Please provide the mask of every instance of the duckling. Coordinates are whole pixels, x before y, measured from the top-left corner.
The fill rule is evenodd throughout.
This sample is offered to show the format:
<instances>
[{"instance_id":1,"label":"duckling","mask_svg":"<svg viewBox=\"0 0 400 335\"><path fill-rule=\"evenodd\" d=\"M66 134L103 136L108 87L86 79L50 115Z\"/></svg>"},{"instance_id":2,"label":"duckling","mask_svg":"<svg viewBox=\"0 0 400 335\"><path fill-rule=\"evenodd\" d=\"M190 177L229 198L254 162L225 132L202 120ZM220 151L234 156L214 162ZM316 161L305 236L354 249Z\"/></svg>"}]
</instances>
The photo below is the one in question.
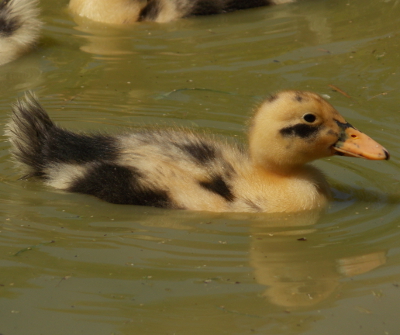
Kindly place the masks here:
<instances>
[{"instance_id":1,"label":"duckling","mask_svg":"<svg viewBox=\"0 0 400 335\"><path fill-rule=\"evenodd\" d=\"M39 13L38 4L38 0L0 0L0 65L10 62L14 60L31 49L35 44L39 37L39 33L43 23L38 18Z\"/></svg>"},{"instance_id":2,"label":"duckling","mask_svg":"<svg viewBox=\"0 0 400 335\"><path fill-rule=\"evenodd\" d=\"M200 15L210 15L263 6L292 2L295 0L115 0L111 1L107 0L70 0L69 4L69 8L71 12L79 16L86 17L94 21L112 24L127 24L140 21L169 22L184 17Z\"/></svg>"},{"instance_id":3,"label":"duckling","mask_svg":"<svg viewBox=\"0 0 400 335\"><path fill-rule=\"evenodd\" d=\"M48 185L58 189L91 195L112 203L219 212L293 212L323 208L330 198L330 190L323 173L308 163L334 154L376 160L389 160L389 152L369 137L354 128L322 97L312 92L294 91L282 91L265 100L258 108L250 123L248 148L236 142L231 143L206 134L197 134L188 129L140 129L136 131L113 135L96 133L92 134L75 133L58 126L53 122L35 97L29 93L13 105L13 115L7 126L6 134L11 142L13 156L27 171L26 177L37 177Z\"/></svg>"}]
</instances>

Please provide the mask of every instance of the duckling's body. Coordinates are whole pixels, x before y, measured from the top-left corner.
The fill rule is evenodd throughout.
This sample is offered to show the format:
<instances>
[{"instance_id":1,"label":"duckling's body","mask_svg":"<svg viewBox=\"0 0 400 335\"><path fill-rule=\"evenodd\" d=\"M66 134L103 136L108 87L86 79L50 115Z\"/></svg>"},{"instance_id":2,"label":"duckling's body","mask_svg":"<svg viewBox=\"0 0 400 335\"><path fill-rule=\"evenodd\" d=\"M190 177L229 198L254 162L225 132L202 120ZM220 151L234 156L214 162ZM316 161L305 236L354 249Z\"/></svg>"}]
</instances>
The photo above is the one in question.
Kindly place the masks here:
<instances>
[{"instance_id":1,"label":"duckling's body","mask_svg":"<svg viewBox=\"0 0 400 335\"><path fill-rule=\"evenodd\" d=\"M226 212L291 212L325 207L329 197L329 187L322 173L308 163L315 159L334 155L338 150L350 154L344 144L345 132L351 128L334 108L315 93L306 92L284 91L264 102L259 108L253 119L249 136L249 151L239 144L218 140L214 137L196 134L188 130L166 129L144 130L118 135L76 134L55 125L33 96L28 95L25 101L19 101L13 108L14 115L7 132L13 147L14 158L28 169L28 177L34 176L43 179L49 186L68 191L93 195L110 203L142 205L169 208ZM373 148L365 156L371 159L389 159L387 151L371 139L360 133L367 138ZM357 142L353 156L362 156L357 150L364 150ZM306 121L304 114L316 116Z\"/></svg>"},{"instance_id":2,"label":"duckling's body","mask_svg":"<svg viewBox=\"0 0 400 335\"><path fill-rule=\"evenodd\" d=\"M0 65L10 62L14 60L24 53L30 50L35 44L39 38L39 34L42 24L38 17L39 13L38 6L38 0L0 0Z\"/></svg>"},{"instance_id":3,"label":"duckling's body","mask_svg":"<svg viewBox=\"0 0 400 335\"><path fill-rule=\"evenodd\" d=\"M127 24L140 21L168 22L185 17L199 15L208 15L219 14L232 11L251 8L283 3L292 2L295 0L112 0L70 0L69 7L74 14L100 22L114 24Z\"/></svg>"}]
</instances>

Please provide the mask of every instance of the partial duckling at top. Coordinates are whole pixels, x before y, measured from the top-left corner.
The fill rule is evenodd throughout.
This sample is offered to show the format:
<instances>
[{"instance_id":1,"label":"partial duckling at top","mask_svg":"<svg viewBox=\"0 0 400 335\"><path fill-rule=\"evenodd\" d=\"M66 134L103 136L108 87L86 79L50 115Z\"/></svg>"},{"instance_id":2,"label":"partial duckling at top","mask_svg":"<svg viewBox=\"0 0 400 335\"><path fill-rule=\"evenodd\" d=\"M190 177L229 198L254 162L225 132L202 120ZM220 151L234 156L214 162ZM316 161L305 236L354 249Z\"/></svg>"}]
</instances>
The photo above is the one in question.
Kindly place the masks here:
<instances>
[{"instance_id":1,"label":"partial duckling at top","mask_svg":"<svg viewBox=\"0 0 400 335\"><path fill-rule=\"evenodd\" d=\"M263 6L287 3L296 0L111 0L70 0L69 7L72 13L99 22L113 24L127 24L140 21L169 22L184 17L200 15L210 15Z\"/></svg>"},{"instance_id":2,"label":"partial duckling at top","mask_svg":"<svg viewBox=\"0 0 400 335\"><path fill-rule=\"evenodd\" d=\"M42 26L42 22L38 18L39 13L38 4L38 0L0 0L0 65L13 61L21 55L29 51L36 43L39 37L40 30Z\"/></svg>"},{"instance_id":3,"label":"partial duckling at top","mask_svg":"<svg viewBox=\"0 0 400 335\"><path fill-rule=\"evenodd\" d=\"M322 208L326 205L330 197L330 190L323 174L309 163L317 159L337 155L360 157L373 160L389 160L389 152L369 137L354 128L326 101L316 93L297 91L283 91L270 97L259 106L250 124L248 149L241 144L182 129L144 129L115 135L75 133L56 126L33 95L28 94L13 106L13 115L6 132L12 145L13 156L27 171L27 177L37 177L50 186L67 191L93 195L110 203L141 205L167 208L222 212L292 212Z\"/></svg>"}]
</instances>

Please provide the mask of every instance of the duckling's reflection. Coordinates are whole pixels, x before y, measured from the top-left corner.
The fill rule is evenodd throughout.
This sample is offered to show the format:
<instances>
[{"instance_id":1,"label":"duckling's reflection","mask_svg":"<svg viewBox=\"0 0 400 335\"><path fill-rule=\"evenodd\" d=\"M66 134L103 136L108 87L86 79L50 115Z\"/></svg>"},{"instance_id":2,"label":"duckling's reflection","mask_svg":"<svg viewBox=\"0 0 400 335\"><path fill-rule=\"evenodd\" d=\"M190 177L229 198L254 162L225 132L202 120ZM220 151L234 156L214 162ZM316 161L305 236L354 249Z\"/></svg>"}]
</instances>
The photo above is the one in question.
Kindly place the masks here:
<instances>
[{"instance_id":1,"label":"duckling's reflection","mask_svg":"<svg viewBox=\"0 0 400 335\"><path fill-rule=\"evenodd\" d=\"M257 283L267 287L261 294L272 304L289 308L309 307L320 303L329 298L339 288L342 277L351 277L365 273L374 269L386 262L386 251L369 249L365 254L353 254L341 244L335 245L327 240L326 236L322 237L317 232L315 225L322 215L322 210L287 214L244 214L224 215L210 213L209 218L211 222L222 219L237 220L250 223L251 240L249 246L249 262L254 271L254 277ZM183 211L175 215L165 217L161 220L156 220L159 215L150 215L153 219L149 221L149 216L143 220L142 225L162 226L177 229L191 229L193 223L200 219L195 219L196 213Z\"/></svg>"},{"instance_id":2,"label":"duckling's reflection","mask_svg":"<svg viewBox=\"0 0 400 335\"><path fill-rule=\"evenodd\" d=\"M73 28L84 33L82 36L86 41L85 45L80 47L81 50L90 54L104 56L133 54L132 45L129 41L132 37L123 32L143 29L144 22L116 25L109 25L91 20L85 17L74 15L73 19L77 25ZM247 20L264 20L266 15L270 23L275 21L279 23L284 19L288 19L292 21L291 27L297 27L297 33L304 35L302 39L306 40L311 39L320 44L330 43L332 38L331 25L327 17L330 17L325 13L330 13L330 8L321 5L312 11L308 11L306 15L299 14L298 10L294 7L281 8L281 11L271 11L266 7L260 8L260 13L266 13L254 16L250 19L246 17L241 18L241 24ZM178 20L177 26L161 23L161 26L153 25L150 27L161 27L165 32L172 31L181 29L185 30L193 25L194 27L198 24L196 18L192 21L186 18ZM185 39L185 43L192 44L197 48L197 39L192 41ZM270 29L277 34L277 26ZM179 51L175 56L182 56L182 50ZM193 54L197 53L198 49L194 49ZM286 30L288 27L280 28ZM180 20L184 20L183 22L179 23ZM189 45L185 44L185 48ZM208 27L213 29L213 26Z\"/></svg>"},{"instance_id":3,"label":"duckling's reflection","mask_svg":"<svg viewBox=\"0 0 400 335\"><path fill-rule=\"evenodd\" d=\"M54 208L75 208L80 217L93 217L94 209L96 214L92 224L82 226L80 221L70 220L69 232L76 228L80 236L85 229L89 231L89 236L98 229L103 234L105 230L116 233L118 228L125 234L126 229L121 224L132 224L132 219L141 226L173 229L190 232L200 229L212 230L212 224L230 222L243 239L245 247L249 249L248 262L253 269L256 282L266 287L261 291L261 296L274 305L290 308L312 307L331 297L339 287L343 278L363 274L386 263L386 253L380 245L368 247L363 254L348 248L349 242L338 243L331 235L340 237L343 231L317 228L316 224L322 215L321 211L312 211L293 214L223 214L202 212L165 210L150 207L107 205L101 207L95 198L92 203L87 198L87 206L81 206L73 199L77 196L71 195L71 203L65 200L68 195L43 192L38 200L36 190L32 183L27 183L26 188L33 187L32 200L36 205L32 208L48 211L40 203L51 203ZM342 218L354 211L354 206L339 210L340 214L328 214L329 220L335 220L335 216ZM15 197L15 201L20 201L20 194L14 187L8 187L7 192ZM92 273L89 267L83 271L86 276L98 277L98 272ZM58 273L65 274L64 262L60 262ZM67 224L65 220L66 214L62 211L63 215L59 222L63 227ZM8 216L18 218L22 214L9 211ZM31 265L32 258L20 258L19 262L25 261ZM118 222L108 220L118 216ZM250 241L247 247L247 237L250 232ZM40 217L48 215L44 213L38 213ZM214 230L211 234L220 232ZM323 220L327 220L326 215Z\"/></svg>"},{"instance_id":4,"label":"duckling's reflection","mask_svg":"<svg viewBox=\"0 0 400 335\"><path fill-rule=\"evenodd\" d=\"M267 286L267 289L261 294L273 304L290 308L311 306L319 303L328 298L340 284L340 280L343 276L350 277L367 272L385 263L386 259L384 250L353 256L345 256L336 259L337 255L328 253L322 248L323 243L312 235L314 228L304 229L307 225L313 225L318 218L318 212L309 212L292 215L276 216L273 220L273 224L268 226L268 232L265 232L265 226L254 224L252 228L252 238L250 246L250 264L254 268L255 278L258 283ZM277 231L270 230L275 226ZM293 226L293 230L286 229ZM314 238L308 238L309 234Z\"/></svg>"},{"instance_id":5,"label":"duckling's reflection","mask_svg":"<svg viewBox=\"0 0 400 335\"><path fill-rule=\"evenodd\" d=\"M33 88L38 87L43 84L43 78L41 69L41 61L36 57L25 57L24 59L16 62L12 62L4 66L0 67L0 89L4 97L9 96L14 96L16 91L25 91Z\"/></svg>"},{"instance_id":6,"label":"duckling's reflection","mask_svg":"<svg viewBox=\"0 0 400 335\"><path fill-rule=\"evenodd\" d=\"M79 36L85 39L86 43L80 47L81 50L90 54L106 56L113 56L115 57L125 55L133 54L130 41L132 39L128 36L121 36L121 29L115 28L89 20L89 19L77 16L73 18L78 25L74 29L85 34L79 35Z\"/></svg>"}]
</instances>

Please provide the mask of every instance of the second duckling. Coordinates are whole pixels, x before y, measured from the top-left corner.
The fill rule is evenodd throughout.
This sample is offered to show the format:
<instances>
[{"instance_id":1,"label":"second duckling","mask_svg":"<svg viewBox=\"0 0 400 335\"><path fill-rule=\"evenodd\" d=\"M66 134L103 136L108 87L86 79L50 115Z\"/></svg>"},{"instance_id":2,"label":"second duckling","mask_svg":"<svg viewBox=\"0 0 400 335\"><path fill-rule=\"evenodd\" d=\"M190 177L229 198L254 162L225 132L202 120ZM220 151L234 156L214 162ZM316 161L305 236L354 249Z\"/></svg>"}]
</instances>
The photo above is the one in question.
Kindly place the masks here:
<instances>
[{"instance_id":1,"label":"second duckling","mask_svg":"<svg viewBox=\"0 0 400 335\"><path fill-rule=\"evenodd\" d=\"M322 172L308 164L314 160L335 155L340 155L378 160L389 160L389 152L369 137L354 128L322 97L312 92L296 91L282 91L265 100L259 107L251 121L248 149L240 144L218 140L214 137L194 133L190 130L164 129L144 130L114 135L75 133L57 126L32 94L28 94L13 106L13 115L6 132L12 145L13 156L27 171L27 176L41 179L49 186L68 191L92 195L112 203L219 212L290 212L323 208L330 198L330 189Z\"/></svg>"},{"instance_id":2,"label":"second duckling","mask_svg":"<svg viewBox=\"0 0 400 335\"><path fill-rule=\"evenodd\" d=\"M38 39L42 23L38 18L39 13L38 4L38 0L0 0L0 65L13 61L21 55L28 51L34 46Z\"/></svg>"},{"instance_id":3,"label":"second duckling","mask_svg":"<svg viewBox=\"0 0 400 335\"><path fill-rule=\"evenodd\" d=\"M140 21L169 22L181 18L191 16L220 14L222 13L251 8L291 2L295 0L112 0L70 0L69 7L72 13L99 22L113 24L127 24Z\"/></svg>"}]
</instances>

